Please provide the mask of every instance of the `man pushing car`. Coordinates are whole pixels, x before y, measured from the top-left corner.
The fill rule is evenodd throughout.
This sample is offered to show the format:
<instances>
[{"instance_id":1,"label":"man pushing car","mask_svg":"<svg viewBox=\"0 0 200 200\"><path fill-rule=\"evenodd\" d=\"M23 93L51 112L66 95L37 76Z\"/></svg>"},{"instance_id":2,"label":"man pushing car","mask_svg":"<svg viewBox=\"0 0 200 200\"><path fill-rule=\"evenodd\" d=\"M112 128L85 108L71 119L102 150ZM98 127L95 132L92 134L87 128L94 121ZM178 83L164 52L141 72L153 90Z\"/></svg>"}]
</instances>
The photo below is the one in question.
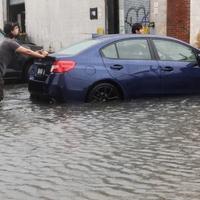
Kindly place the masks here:
<instances>
[{"instance_id":1,"label":"man pushing car","mask_svg":"<svg viewBox=\"0 0 200 200\"><path fill-rule=\"evenodd\" d=\"M16 23L10 22L4 25L4 31L6 35L5 39L0 43L0 101L3 100L4 96L3 87L4 89L4 84L3 77L5 73L6 69L9 65L15 55L15 53L17 53L29 56L36 58L45 58L48 54L48 52L41 50L37 51L33 51L22 46L15 40L16 38L19 34L19 25Z\"/></svg>"}]
</instances>

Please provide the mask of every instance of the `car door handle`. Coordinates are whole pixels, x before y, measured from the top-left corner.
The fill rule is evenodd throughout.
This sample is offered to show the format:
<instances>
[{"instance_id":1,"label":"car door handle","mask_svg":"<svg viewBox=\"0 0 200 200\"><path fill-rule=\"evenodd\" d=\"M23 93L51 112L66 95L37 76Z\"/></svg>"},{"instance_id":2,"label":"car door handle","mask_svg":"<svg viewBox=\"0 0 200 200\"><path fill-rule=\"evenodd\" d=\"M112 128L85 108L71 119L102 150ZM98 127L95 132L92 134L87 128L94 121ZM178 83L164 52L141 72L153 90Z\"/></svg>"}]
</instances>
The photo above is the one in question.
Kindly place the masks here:
<instances>
[{"instance_id":1,"label":"car door handle","mask_svg":"<svg viewBox=\"0 0 200 200\"><path fill-rule=\"evenodd\" d=\"M115 64L117 65L113 65L109 67L112 69L119 70L123 69L123 66L121 65Z\"/></svg>"},{"instance_id":2,"label":"car door handle","mask_svg":"<svg viewBox=\"0 0 200 200\"><path fill-rule=\"evenodd\" d=\"M162 72L163 71L167 71L168 72L173 71L173 67L169 66L164 66L166 67L161 67Z\"/></svg>"}]
</instances>

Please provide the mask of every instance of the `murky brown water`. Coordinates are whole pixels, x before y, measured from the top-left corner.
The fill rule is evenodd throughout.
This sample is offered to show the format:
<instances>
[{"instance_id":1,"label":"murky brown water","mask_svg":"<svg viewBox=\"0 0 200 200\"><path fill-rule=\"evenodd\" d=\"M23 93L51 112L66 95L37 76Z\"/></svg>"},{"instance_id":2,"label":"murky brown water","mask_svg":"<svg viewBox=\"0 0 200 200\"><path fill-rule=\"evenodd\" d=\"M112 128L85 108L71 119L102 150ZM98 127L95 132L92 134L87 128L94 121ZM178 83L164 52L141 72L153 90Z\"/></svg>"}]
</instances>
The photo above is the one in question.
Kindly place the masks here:
<instances>
[{"instance_id":1,"label":"murky brown water","mask_svg":"<svg viewBox=\"0 0 200 200\"><path fill-rule=\"evenodd\" d=\"M177 97L142 99L138 99L134 101L101 105L79 104L51 105L31 102L25 85L8 85L6 89L6 98L0 106L0 199L19 200L33 200L37 199L54 200L150 200L200 200L200 97Z\"/></svg>"}]
</instances>

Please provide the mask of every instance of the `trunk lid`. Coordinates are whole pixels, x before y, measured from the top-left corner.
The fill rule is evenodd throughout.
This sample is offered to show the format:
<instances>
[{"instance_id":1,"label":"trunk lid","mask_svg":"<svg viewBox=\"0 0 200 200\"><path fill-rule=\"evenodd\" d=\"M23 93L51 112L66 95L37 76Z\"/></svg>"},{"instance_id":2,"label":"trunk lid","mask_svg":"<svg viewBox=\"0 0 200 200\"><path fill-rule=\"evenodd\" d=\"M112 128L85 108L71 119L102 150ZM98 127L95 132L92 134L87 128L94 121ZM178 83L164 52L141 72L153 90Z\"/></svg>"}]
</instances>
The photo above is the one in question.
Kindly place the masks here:
<instances>
[{"instance_id":1,"label":"trunk lid","mask_svg":"<svg viewBox=\"0 0 200 200\"><path fill-rule=\"evenodd\" d=\"M47 56L46 58L42 59L35 59L34 64L33 73L35 81L36 80L45 81L48 76L50 75L53 62L56 60L55 57Z\"/></svg>"}]
</instances>

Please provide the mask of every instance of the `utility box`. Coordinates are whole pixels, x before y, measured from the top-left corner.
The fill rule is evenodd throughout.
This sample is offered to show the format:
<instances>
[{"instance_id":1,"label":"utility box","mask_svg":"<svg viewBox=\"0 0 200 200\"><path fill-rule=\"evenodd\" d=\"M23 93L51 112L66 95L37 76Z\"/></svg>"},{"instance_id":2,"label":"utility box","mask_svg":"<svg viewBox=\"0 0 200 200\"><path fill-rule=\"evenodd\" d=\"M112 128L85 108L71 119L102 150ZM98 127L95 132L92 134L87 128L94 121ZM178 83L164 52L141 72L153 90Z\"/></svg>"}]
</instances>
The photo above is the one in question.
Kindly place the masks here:
<instances>
[{"instance_id":1,"label":"utility box","mask_svg":"<svg viewBox=\"0 0 200 200\"><path fill-rule=\"evenodd\" d=\"M90 19L93 20L97 20L98 18L98 8L97 7L95 8L90 8Z\"/></svg>"}]
</instances>

